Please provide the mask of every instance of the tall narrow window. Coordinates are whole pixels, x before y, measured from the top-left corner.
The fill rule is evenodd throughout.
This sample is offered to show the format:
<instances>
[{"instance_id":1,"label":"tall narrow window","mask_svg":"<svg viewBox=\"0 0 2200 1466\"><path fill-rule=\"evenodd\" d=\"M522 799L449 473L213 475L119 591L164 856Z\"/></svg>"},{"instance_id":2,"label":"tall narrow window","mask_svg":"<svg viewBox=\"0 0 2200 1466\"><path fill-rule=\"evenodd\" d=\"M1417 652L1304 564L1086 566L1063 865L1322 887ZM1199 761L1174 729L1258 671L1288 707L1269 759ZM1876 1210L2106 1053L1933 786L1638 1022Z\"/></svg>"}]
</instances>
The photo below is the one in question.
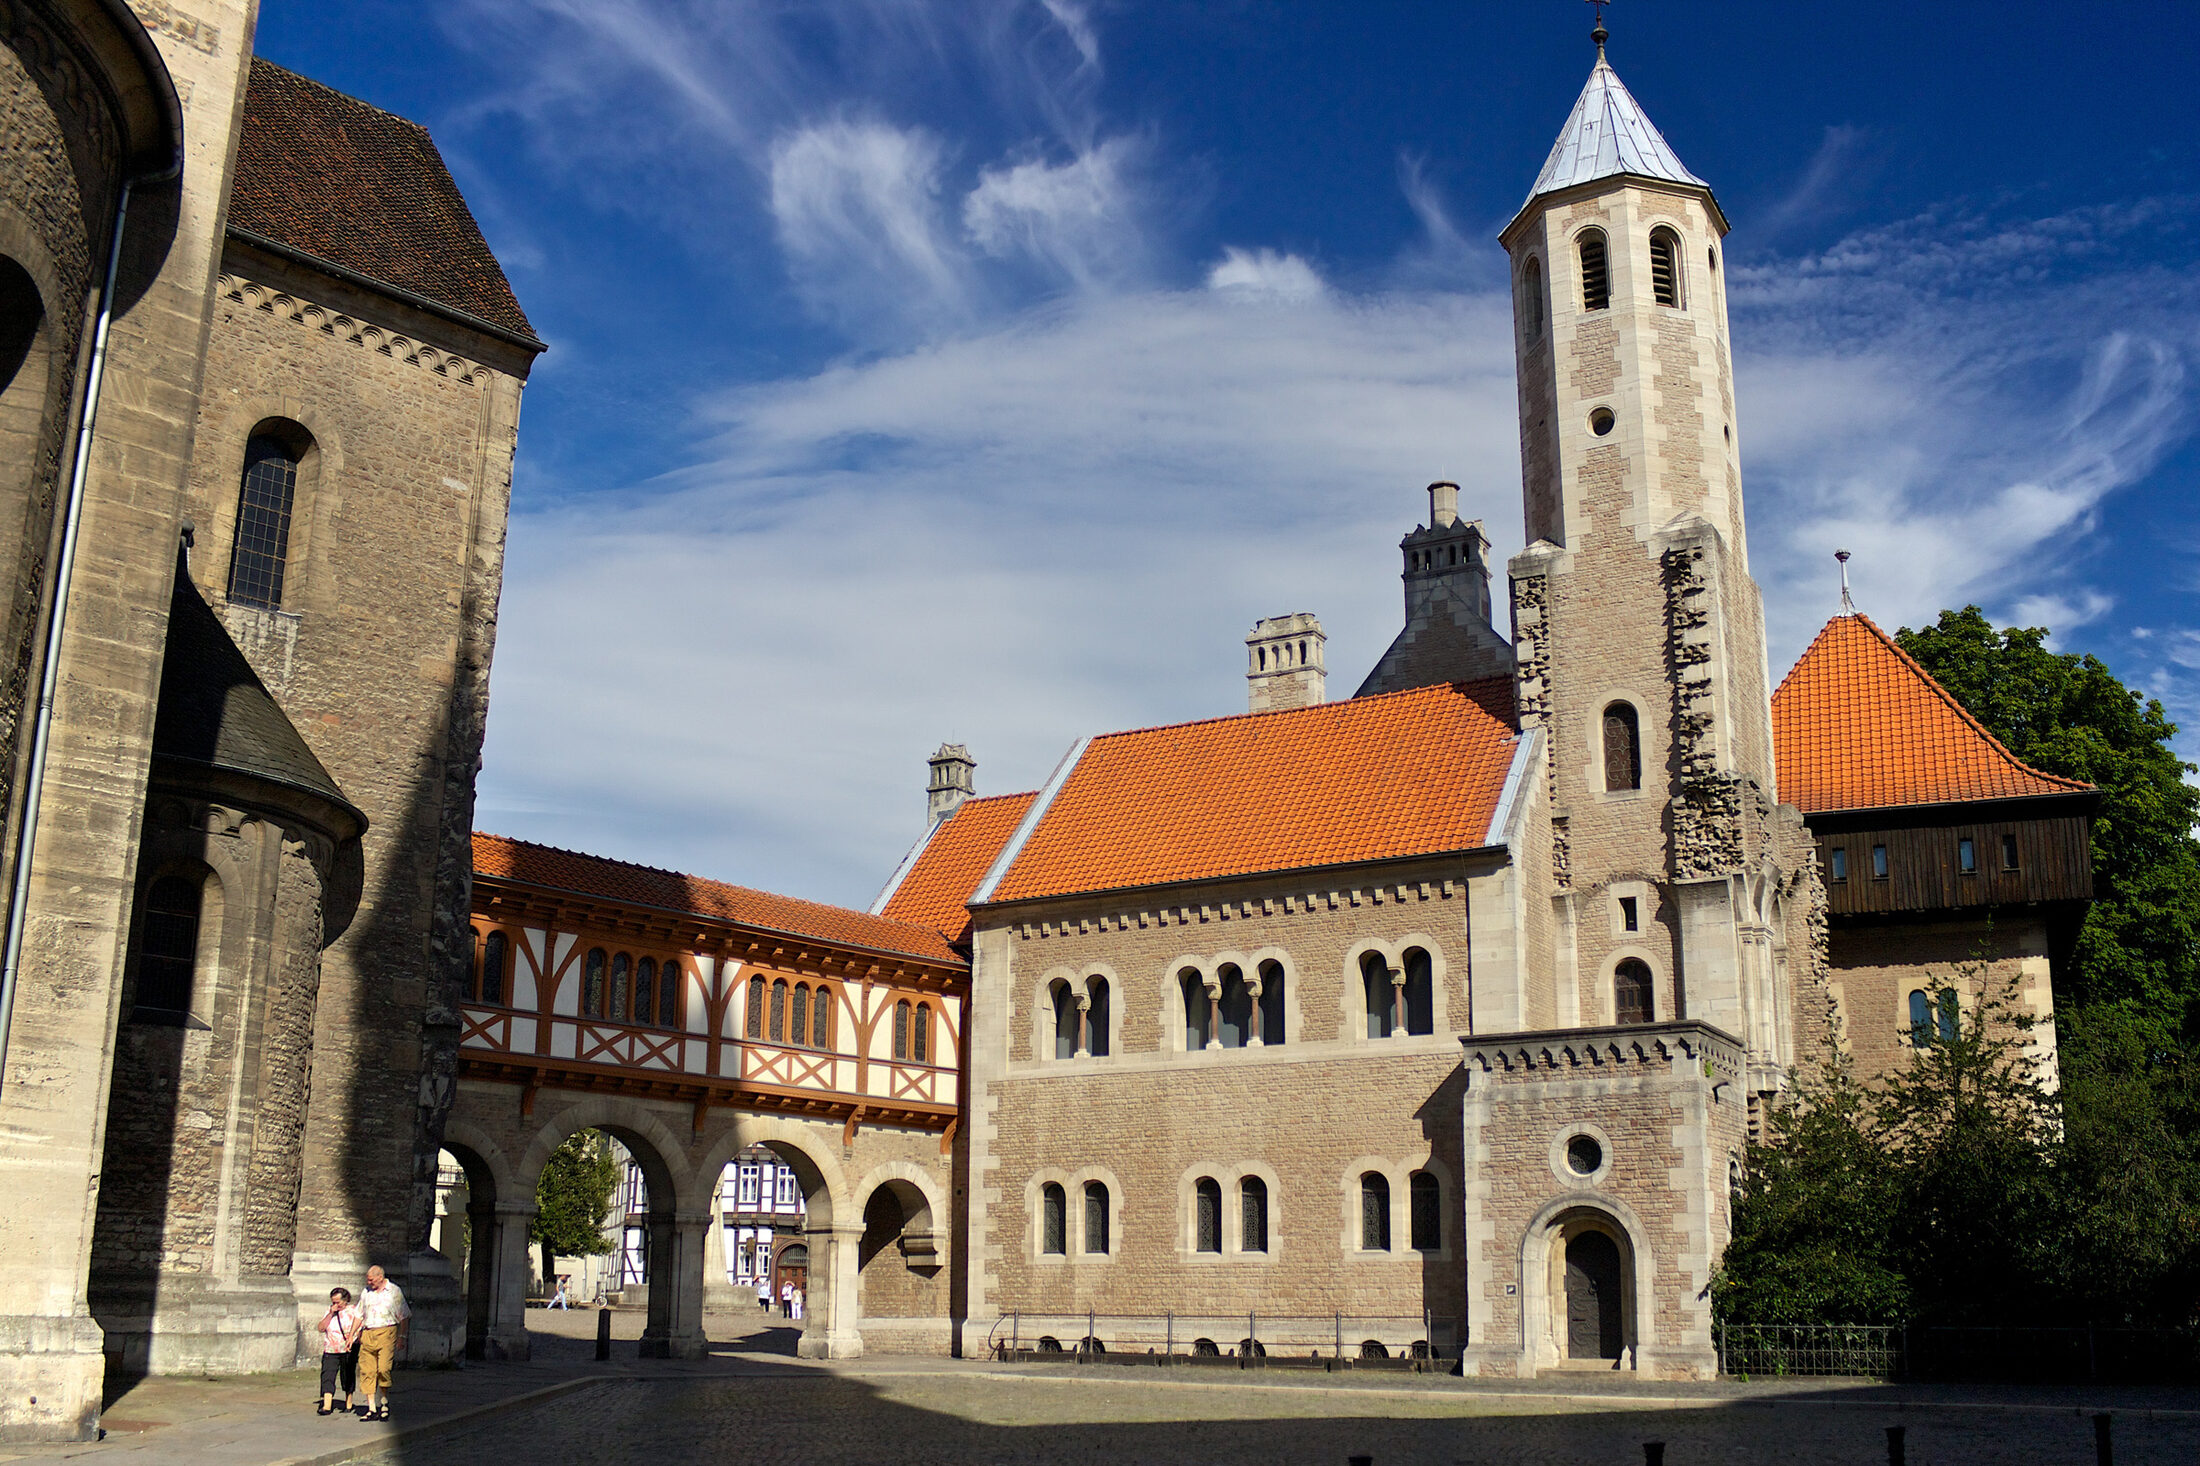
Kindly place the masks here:
<instances>
[{"instance_id":1,"label":"tall narrow window","mask_svg":"<svg viewBox=\"0 0 2200 1466\"><path fill-rule=\"evenodd\" d=\"M1071 1059L1076 1052L1078 1013L1074 995L1068 983L1058 980L1052 987L1052 1001L1054 1020L1054 1057L1058 1059Z\"/></svg>"},{"instance_id":2,"label":"tall narrow window","mask_svg":"<svg viewBox=\"0 0 2200 1466\"><path fill-rule=\"evenodd\" d=\"M202 897L202 882L171 874L153 881L147 890L139 943L139 956L133 1016L141 1020L178 1022L189 1013L193 992Z\"/></svg>"},{"instance_id":3,"label":"tall narrow window","mask_svg":"<svg viewBox=\"0 0 2200 1466\"><path fill-rule=\"evenodd\" d=\"M793 1043L804 1044L809 1041L809 1008L810 990L807 985L797 984L793 990L790 1026L790 1038Z\"/></svg>"},{"instance_id":4,"label":"tall narrow window","mask_svg":"<svg viewBox=\"0 0 2200 1466\"><path fill-rule=\"evenodd\" d=\"M897 1060L907 1060L910 1056L909 1028L912 1004L904 1000L896 1003L893 1016L893 1057Z\"/></svg>"},{"instance_id":5,"label":"tall narrow window","mask_svg":"<svg viewBox=\"0 0 2200 1466\"><path fill-rule=\"evenodd\" d=\"M1958 864L1959 872L1965 874L1976 874L1977 868L1975 841L1969 838L1959 838L1958 843Z\"/></svg>"},{"instance_id":6,"label":"tall narrow window","mask_svg":"<svg viewBox=\"0 0 2200 1466\"><path fill-rule=\"evenodd\" d=\"M822 983L815 989L811 1028L811 1042L814 1047L825 1049L831 1047L834 1004L830 991ZM917 1058L923 1058L921 1046Z\"/></svg>"},{"instance_id":7,"label":"tall narrow window","mask_svg":"<svg viewBox=\"0 0 2200 1466\"><path fill-rule=\"evenodd\" d=\"M1109 1199L1107 1187L1100 1181L1087 1182L1084 1189L1085 1215L1084 1250L1087 1254L1107 1254L1110 1250L1109 1223Z\"/></svg>"},{"instance_id":8,"label":"tall narrow window","mask_svg":"<svg viewBox=\"0 0 2200 1466\"><path fill-rule=\"evenodd\" d=\"M1262 991L1260 999L1259 1030L1264 1046L1280 1045L1286 1041L1286 977L1279 963L1272 960L1261 964Z\"/></svg>"},{"instance_id":9,"label":"tall narrow window","mask_svg":"<svg viewBox=\"0 0 2200 1466\"><path fill-rule=\"evenodd\" d=\"M1848 878L1848 860L1846 847L1832 847L1829 857L1830 879L1835 882L1845 882Z\"/></svg>"},{"instance_id":10,"label":"tall narrow window","mask_svg":"<svg viewBox=\"0 0 2200 1466\"><path fill-rule=\"evenodd\" d=\"M773 981L771 991L769 1025L769 1036L772 1042L784 1042L786 1035L786 1010L788 985L783 978Z\"/></svg>"},{"instance_id":11,"label":"tall narrow window","mask_svg":"<svg viewBox=\"0 0 2200 1466\"><path fill-rule=\"evenodd\" d=\"M612 1021L625 1022L628 1016L629 984L631 969L630 955L622 952L612 958L608 991L608 1007L606 1016Z\"/></svg>"},{"instance_id":12,"label":"tall narrow window","mask_svg":"<svg viewBox=\"0 0 2200 1466\"><path fill-rule=\"evenodd\" d=\"M606 1011L605 977L607 956L603 948L590 949L585 960L582 1009L585 1016L602 1019Z\"/></svg>"},{"instance_id":13,"label":"tall narrow window","mask_svg":"<svg viewBox=\"0 0 2200 1466\"><path fill-rule=\"evenodd\" d=\"M1623 931L1634 932L1639 930L1639 903L1637 897L1621 897L1618 902L1622 918Z\"/></svg>"},{"instance_id":14,"label":"tall narrow window","mask_svg":"<svg viewBox=\"0 0 2200 1466\"><path fill-rule=\"evenodd\" d=\"M1601 231L1591 230L1581 235L1578 246L1581 276L1583 309L1591 311L1608 309L1610 301L1606 237Z\"/></svg>"},{"instance_id":15,"label":"tall narrow window","mask_svg":"<svg viewBox=\"0 0 2200 1466\"><path fill-rule=\"evenodd\" d=\"M1041 1250L1045 1255L1058 1256L1066 1254L1066 1201L1064 1189L1056 1183L1047 1183L1041 1189Z\"/></svg>"},{"instance_id":16,"label":"tall narrow window","mask_svg":"<svg viewBox=\"0 0 2200 1466\"><path fill-rule=\"evenodd\" d=\"M1938 995L1936 1016L1938 1040L1944 1044L1953 1044L1958 1037L1959 1023L1959 1004L1956 992L1951 988L1943 988Z\"/></svg>"},{"instance_id":17,"label":"tall narrow window","mask_svg":"<svg viewBox=\"0 0 2200 1466\"><path fill-rule=\"evenodd\" d=\"M2015 834L2005 834L2001 837L2002 867L2005 871L2017 871L2020 867L2018 839Z\"/></svg>"},{"instance_id":18,"label":"tall narrow window","mask_svg":"<svg viewBox=\"0 0 2200 1466\"><path fill-rule=\"evenodd\" d=\"M1887 847L1883 844L1873 845L1871 852L1872 875L1874 879L1887 879L1889 875L1889 859Z\"/></svg>"},{"instance_id":19,"label":"tall narrow window","mask_svg":"<svg viewBox=\"0 0 2200 1466\"><path fill-rule=\"evenodd\" d=\"M753 1039L762 1037L765 1007L765 979L759 975L750 980L748 988L748 1008L746 1020L746 1035Z\"/></svg>"},{"instance_id":20,"label":"tall narrow window","mask_svg":"<svg viewBox=\"0 0 2200 1466\"><path fill-rule=\"evenodd\" d=\"M1436 1177L1428 1171L1415 1171L1410 1178L1410 1246L1417 1251L1437 1251L1441 1249L1441 1189Z\"/></svg>"},{"instance_id":21,"label":"tall narrow window","mask_svg":"<svg viewBox=\"0 0 2200 1466\"><path fill-rule=\"evenodd\" d=\"M1390 1217L1390 1192L1387 1179L1378 1173L1369 1172L1361 1177L1362 1229L1361 1249L1371 1251L1389 1251L1391 1244Z\"/></svg>"},{"instance_id":22,"label":"tall narrow window","mask_svg":"<svg viewBox=\"0 0 2200 1466\"><path fill-rule=\"evenodd\" d=\"M1258 1176L1246 1176L1241 1183L1241 1250L1247 1252L1266 1252L1268 1248L1268 1192L1265 1182Z\"/></svg>"},{"instance_id":23,"label":"tall narrow window","mask_svg":"<svg viewBox=\"0 0 2200 1466\"><path fill-rule=\"evenodd\" d=\"M1218 1005L1219 1037L1223 1048L1243 1048L1251 1035L1253 999L1239 967L1226 965L1220 970L1221 986Z\"/></svg>"},{"instance_id":24,"label":"tall narrow window","mask_svg":"<svg viewBox=\"0 0 2200 1466\"><path fill-rule=\"evenodd\" d=\"M487 1004L502 1005L505 1001L508 954L508 939L503 931L490 931L484 940L482 975L478 993L479 1001Z\"/></svg>"},{"instance_id":25,"label":"tall narrow window","mask_svg":"<svg viewBox=\"0 0 2200 1466\"><path fill-rule=\"evenodd\" d=\"M1616 702L1606 708L1603 715L1604 768L1606 789L1613 792L1640 789L1642 774L1638 715L1632 703Z\"/></svg>"},{"instance_id":26,"label":"tall narrow window","mask_svg":"<svg viewBox=\"0 0 2200 1466\"><path fill-rule=\"evenodd\" d=\"M1378 953L1368 953L1362 957L1363 991L1367 1021L1367 1035L1370 1039L1387 1038L1395 1027L1396 991L1391 981L1387 961Z\"/></svg>"},{"instance_id":27,"label":"tall narrow window","mask_svg":"<svg viewBox=\"0 0 2200 1466\"><path fill-rule=\"evenodd\" d=\"M1913 1048L1924 1049L1931 1047L1934 1031L1932 1004L1929 996L1924 990L1914 990L1909 996L1908 1003L1909 1019L1909 1039Z\"/></svg>"},{"instance_id":28,"label":"tall narrow window","mask_svg":"<svg viewBox=\"0 0 2200 1466\"><path fill-rule=\"evenodd\" d=\"M263 433L249 438L245 452L228 596L235 603L275 610L281 606L299 463L303 455L281 438Z\"/></svg>"},{"instance_id":29,"label":"tall narrow window","mask_svg":"<svg viewBox=\"0 0 2200 1466\"><path fill-rule=\"evenodd\" d=\"M1532 342L1540 338L1543 327L1543 280L1540 260L1530 257L1522 272L1520 316L1523 323L1525 337Z\"/></svg>"},{"instance_id":30,"label":"tall narrow window","mask_svg":"<svg viewBox=\"0 0 2200 1466\"><path fill-rule=\"evenodd\" d=\"M1651 971L1640 959L1628 958L1618 964L1614 972L1615 1021L1620 1024L1642 1024L1654 1021L1654 1006Z\"/></svg>"},{"instance_id":31,"label":"tall narrow window","mask_svg":"<svg viewBox=\"0 0 2200 1466\"><path fill-rule=\"evenodd\" d=\"M643 957L637 965L634 986L634 1021L639 1024L649 1025L656 1023L657 965L653 958Z\"/></svg>"},{"instance_id":32,"label":"tall narrow window","mask_svg":"<svg viewBox=\"0 0 2200 1466\"><path fill-rule=\"evenodd\" d=\"M660 1026L671 1028L679 1026L679 1006L683 987L682 970L676 961L667 958L661 969L658 1002L657 1022Z\"/></svg>"},{"instance_id":33,"label":"tall narrow window","mask_svg":"<svg viewBox=\"0 0 2200 1466\"><path fill-rule=\"evenodd\" d=\"M1219 1185L1214 1179L1202 1177L1195 1184L1195 1245L1197 1250L1204 1253L1220 1253L1222 1249L1221 1224L1221 1193Z\"/></svg>"},{"instance_id":34,"label":"tall narrow window","mask_svg":"<svg viewBox=\"0 0 2200 1466\"><path fill-rule=\"evenodd\" d=\"M1406 951L1403 964L1406 979L1403 987L1405 1026L1408 1034L1424 1036L1434 1034L1432 961L1428 953L1418 947Z\"/></svg>"},{"instance_id":35,"label":"tall narrow window","mask_svg":"<svg viewBox=\"0 0 2200 1466\"><path fill-rule=\"evenodd\" d=\"M1207 992L1201 975L1193 968L1180 971L1179 982L1185 1013L1185 1046L1187 1051L1196 1052L1205 1048L1210 1038L1210 1007Z\"/></svg>"},{"instance_id":36,"label":"tall narrow window","mask_svg":"<svg viewBox=\"0 0 2200 1466\"><path fill-rule=\"evenodd\" d=\"M1661 227L1652 231L1650 238L1651 271L1654 299L1658 305L1679 307L1683 304L1681 273L1681 248L1677 234L1670 229Z\"/></svg>"},{"instance_id":37,"label":"tall narrow window","mask_svg":"<svg viewBox=\"0 0 2200 1466\"><path fill-rule=\"evenodd\" d=\"M919 1002L912 1011L911 1058L915 1063L930 1063L930 1045L929 1038L933 1021L932 1010L929 1005Z\"/></svg>"},{"instance_id":38,"label":"tall narrow window","mask_svg":"<svg viewBox=\"0 0 2200 1466\"><path fill-rule=\"evenodd\" d=\"M1088 980L1087 1046L1089 1055L1096 1057L1106 1057L1111 1051L1110 1031L1111 1023L1109 983L1103 978L1095 976Z\"/></svg>"}]
</instances>

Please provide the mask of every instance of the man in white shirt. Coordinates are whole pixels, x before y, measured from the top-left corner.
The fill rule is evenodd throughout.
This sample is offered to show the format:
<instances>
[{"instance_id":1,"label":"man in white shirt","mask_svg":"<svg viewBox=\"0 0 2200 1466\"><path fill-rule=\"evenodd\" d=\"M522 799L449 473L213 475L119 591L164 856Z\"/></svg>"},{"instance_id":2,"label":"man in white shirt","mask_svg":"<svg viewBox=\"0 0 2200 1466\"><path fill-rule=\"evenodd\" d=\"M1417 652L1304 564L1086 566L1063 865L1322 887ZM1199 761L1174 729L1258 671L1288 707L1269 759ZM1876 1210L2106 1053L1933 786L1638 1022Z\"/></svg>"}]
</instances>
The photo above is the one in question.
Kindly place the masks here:
<instances>
[{"instance_id":1,"label":"man in white shirt","mask_svg":"<svg viewBox=\"0 0 2200 1466\"><path fill-rule=\"evenodd\" d=\"M359 1306L363 1326L359 1338L359 1387L366 1396L370 1409L363 1419L388 1420L391 1367L406 1341L411 1311L400 1288L389 1281L380 1265L369 1268Z\"/></svg>"}]
</instances>

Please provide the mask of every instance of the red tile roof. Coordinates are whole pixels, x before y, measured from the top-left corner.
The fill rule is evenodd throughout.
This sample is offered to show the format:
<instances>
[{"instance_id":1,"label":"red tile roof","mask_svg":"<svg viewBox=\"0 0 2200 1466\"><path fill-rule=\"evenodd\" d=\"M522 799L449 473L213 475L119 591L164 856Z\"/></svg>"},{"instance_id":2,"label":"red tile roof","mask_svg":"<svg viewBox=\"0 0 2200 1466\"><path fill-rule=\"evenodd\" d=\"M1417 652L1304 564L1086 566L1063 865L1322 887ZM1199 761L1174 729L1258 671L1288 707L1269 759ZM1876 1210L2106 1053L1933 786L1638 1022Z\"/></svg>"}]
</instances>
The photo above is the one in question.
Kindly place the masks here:
<instances>
[{"instance_id":1,"label":"red tile roof","mask_svg":"<svg viewBox=\"0 0 2200 1466\"><path fill-rule=\"evenodd\" d=\"M967 909L969 897L1006 844L1036 796L1035 791L966 801L931 835L918 860L894 892L883 911L889 917L933 927L958 944L967 942L971 925Z\"/></svg>"},{"instance_id":2,"label":"red tile roof","mask_svg":"<svg viewBox=\"0 0 2200 1466\"><path fill-rule=\"evenodd\" d=\"M1386 695L1102 736L1092 740L990 899L1004 901L1386 859L1483 846L1517 743L1511 680L1501 678L1424 687Z\"/></svg>"},{"instance_id":3,"label":"red tile roof","mask_svg":"<svg viewBox=\"0 0 2200 1466\"><path fill-rule=\"evenodd\" d=\"M476 877L696 916L828 944L918 958L929 962L962 967L965 960L931 927L769 893L692 876L477 832L472 841Z\"/></svg>"},{"instance_id":4,"label":"red tile roof","mask_svg":"<svg viewBox=\"0 0 2200 1466\"><path fill-rule=\"evenodd\" d=\"M531 340L534 332L428 132L420 126L259 58L252 59L228 219L229 226L419 296Z\"/></svg>"},{"instance_id":5,"label":"red tile roof","mask_svg":"<svg viewBox=\"0 0 2200 1466\"><path fill-rule=\"evenodd\" d=\"M2022 763L1865 615L1835 616L1806 651L1773 696L1771 706L1781 800L1810 813L2069 794L2090 789L2090 785L2039 772Z\"/></svg>"}]
</instances>

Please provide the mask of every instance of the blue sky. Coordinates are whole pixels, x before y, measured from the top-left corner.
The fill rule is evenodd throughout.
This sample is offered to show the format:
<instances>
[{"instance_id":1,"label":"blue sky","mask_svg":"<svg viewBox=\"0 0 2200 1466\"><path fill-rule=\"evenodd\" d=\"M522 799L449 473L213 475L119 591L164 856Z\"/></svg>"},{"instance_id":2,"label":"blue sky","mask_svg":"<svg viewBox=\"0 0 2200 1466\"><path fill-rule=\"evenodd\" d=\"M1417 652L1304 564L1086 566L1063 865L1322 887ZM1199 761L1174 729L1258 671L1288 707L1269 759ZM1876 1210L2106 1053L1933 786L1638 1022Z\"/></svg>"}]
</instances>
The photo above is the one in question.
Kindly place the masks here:
<instances>
[{"instance_id":1,"label":"blue sky","mask_svg":"<svg viewBox=\"0 0 2200 1466\"><path fill-rule=\"evenodd\" d=\"M1518 207L1592 63L1587 6L1563 0L1428 4L1074 0L268 0L260 53L431 127L549 350L526 389L480 827L831 901L865 903L922 824L923 757L942 739L970 745L984 793L1033 787L1077 735L1242 710L1242 635L1259 616L1310 609L1326 623L1333 695L1347 695L1398 626L1397 539L1425 513L1425 482L1453 477L1504 557L1520 545L1518 458L1500 228ZM1690 169L1711 181L1734 228L1727 250L1753 567L1765 590L1776 678L1835 607L1830 551L1850 547L1859 604L1890 628L1969 601L2102 657L2200 734L2200 445L2200 109L2188 77L2200 35L2194 7L2043 4L1782 6L1619 0L1610 10L1612 62Z\"/></svg>"}]
</instances>

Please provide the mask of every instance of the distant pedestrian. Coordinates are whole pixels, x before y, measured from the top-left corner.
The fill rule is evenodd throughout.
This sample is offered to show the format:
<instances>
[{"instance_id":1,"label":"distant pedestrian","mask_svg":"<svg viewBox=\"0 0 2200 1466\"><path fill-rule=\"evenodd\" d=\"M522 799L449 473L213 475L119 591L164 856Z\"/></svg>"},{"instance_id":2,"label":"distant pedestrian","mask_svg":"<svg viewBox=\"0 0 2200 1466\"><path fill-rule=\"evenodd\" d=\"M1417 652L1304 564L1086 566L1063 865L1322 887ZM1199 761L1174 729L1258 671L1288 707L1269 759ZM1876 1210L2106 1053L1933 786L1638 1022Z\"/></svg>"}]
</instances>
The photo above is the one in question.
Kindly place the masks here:
<instances>
[{"instance_id":1,"label":"distant pedestrian","mask_svg":"<svg viewBox=\"0 0 2200 1466\"><path fill-rule=\"evenodd\" d=\"M779 1294L782 1317L792 1318L793 1285L791 1281L782 1281Z\"/></svg>"},{"instance_id":2,"label":"distant pedestrian","mask_svg":"<svg viewBox=\"0 0 2200 1466\"><path fill-rule=\"evenodd\" d=\"M568 1291L569 1281L567 1275L559 1275L554 1296L550 1304L550 1308L571 1311Z\"/></svg>"},{"instance_id":3,"label":"distant pedestrian","mask_svg":"<svg viewBox=\"0 0 2200 1466\"><path fill-rule=\"evenodd\" d=\"M798 1288L792 1293L790 1317L798 1321L803 1318L806 1299L806 1290Z\"/></svg>"},{"instance_id":4,"label":"distant pedestrian","mask_svg":"<svg viewBox=\"0 0 2200 1466\"><path fill-rule=\"evenodd\" d=\"M358 1387L367 1397L366 1419L388 1421L391 1371L396 1356L404 1347L408 1336L411 1311L401 1289L387 1279L384 1269L376 1265L368 1270L365 1291L361 1298L360 1362L363 1370Z\"/></svg>"},{"instance_id":5,"label":"distant pedestrian","mask_svg":"<svg viewBox=\"0 0 2200 1466\"><path fill-rule=\"evenodd\" d=\"M340 1385L344 1412L350 1415L356 1384L359 1339L362 1325L360 1310L354 1306L350 1291L340 1287L331 1291L329 1306L318 1326L322 1344L321 1367L321 1397L317 1415L328 1416L334 1412L334 1397Z\"/></svg>"}]
</instances>

